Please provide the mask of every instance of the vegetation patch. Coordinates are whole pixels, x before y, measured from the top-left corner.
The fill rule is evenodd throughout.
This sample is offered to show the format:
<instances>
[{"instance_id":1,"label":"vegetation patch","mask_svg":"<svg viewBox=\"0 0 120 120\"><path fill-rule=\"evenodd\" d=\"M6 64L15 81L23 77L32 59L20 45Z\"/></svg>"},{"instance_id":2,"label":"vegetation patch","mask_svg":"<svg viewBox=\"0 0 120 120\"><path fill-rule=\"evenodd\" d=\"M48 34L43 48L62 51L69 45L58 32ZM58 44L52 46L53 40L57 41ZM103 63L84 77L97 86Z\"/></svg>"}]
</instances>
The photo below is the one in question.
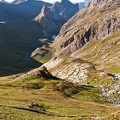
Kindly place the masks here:
<instances>
[{"instance_id":1,"label":"vegetation patch","mask_svg":"<svg viewBox=\"0 0 120 120\"><path fill-rule=\"evenodd\" d=\"M34 81L36 82L32 81L30 82L24 83L22 86L23 89L39 89L43 87L44 87L44 83L37 81L39 82Z\"/></svg>"},{"instance_id":2,"label":"vegetation patch","mask_svg":"<svg viewBox=\"0 0 120 120\"><path fill-rule=\"evenodd\" d=\"M61 92L66 96L69 97L74 94L77 94L79 91L79 87L75 85L72 83L66 81L62 81L64 82L61 82L55 86L55 90L57 90Z\"/></svg>"}]
</instances>

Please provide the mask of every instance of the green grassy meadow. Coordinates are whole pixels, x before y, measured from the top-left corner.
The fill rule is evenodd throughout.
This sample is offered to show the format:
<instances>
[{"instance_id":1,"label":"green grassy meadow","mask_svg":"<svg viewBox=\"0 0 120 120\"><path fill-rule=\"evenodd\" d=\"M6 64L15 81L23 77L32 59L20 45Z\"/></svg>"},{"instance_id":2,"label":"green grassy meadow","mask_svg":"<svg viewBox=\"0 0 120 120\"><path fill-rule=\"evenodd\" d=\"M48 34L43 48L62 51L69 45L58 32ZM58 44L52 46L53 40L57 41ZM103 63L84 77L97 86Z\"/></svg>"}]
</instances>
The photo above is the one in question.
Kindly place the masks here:
<instances>
[{"instance_id":1,"label":"green grassy meadow","mask_svg":"<svg viewBox=\"0 0 120 120\"><path fill-rule=\"evenodd\" d=\"M14 77L4 77L0 78L0 119L3 120L68 120L66 119L75 120L89 120L93 119L93 120L99 117L102 119L110 119L112 120L111 115L112 113L116 113L118 117L114 116L115 120L119 120L119 111L120 111L119 107L115 107L110 104L111 103L103 102L103 97L100 97L100 90L97 88L90 86L75 86L71 83L69 83L64 80L50 80L46 79L29 77L28 79L26 78L15 79L15 75ZM37 108L31 108L27 106L31 103L36 103L41 106L46 110L44 111Z\"/></svg>"}]
</instances>

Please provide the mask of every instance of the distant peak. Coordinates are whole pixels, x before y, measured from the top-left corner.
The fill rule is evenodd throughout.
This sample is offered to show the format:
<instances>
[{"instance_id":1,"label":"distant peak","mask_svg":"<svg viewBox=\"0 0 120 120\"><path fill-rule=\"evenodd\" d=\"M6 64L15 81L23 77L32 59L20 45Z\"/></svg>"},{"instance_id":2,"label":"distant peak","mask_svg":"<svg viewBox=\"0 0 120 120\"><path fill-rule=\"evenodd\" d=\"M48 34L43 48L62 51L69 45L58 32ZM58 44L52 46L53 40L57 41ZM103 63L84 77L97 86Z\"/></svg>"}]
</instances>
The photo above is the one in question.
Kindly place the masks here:
<instances>
[{"instance_id":1,"label":"distant peak","mask_svg":"<svg viewBox=\"0 0 120 120\"><path fill-rule=\"evenodd\" d=\"M60 2L69 2L69 0L63 0Z\"/></svg>"},{"instance_id":2,"label":"distant peak","mask_svg":"<svg viewBox=\"0 0 120 120\"><path fill-rule=\"evenodd\" d=\"M66 4L71 3L69 0L62 0L61 3Z\"/></svg>"},{"instance_id":3,"label":"distant peak","mask_svg":"<svg viewBox=\"0 0 120 120\"><path fill-rule=\"evenodd\" d=\"M39 22L45 18L47 17L47 19L50 15L50 12L47 6L45 4L42 8L40 13L34 20Z\"/></svg>"},{"instance_id":4,"label":"distant peak","mask_svg":"<svg viewBox=\"0 0 120 120\"><path fill-rule=\"evenodd\" d=\"M47 6L45 5L44 4L41 10L41 13L47 13L49 10Z\"/></svg>"},{"instance_id":5,"label":"distant peak","mask_svg":"<svg viewBox=\"0 0 120 120\"><path fill-rule=\"evenodd\" d=\"M46 7L44 4L41 10L42 11L43 11L47 8Z\"/></svg>"},{"instance_id":6,"label":"distant peak","mask_svg":"<svg viewBox=\"0 0 120 120\"><path fill-rule=\"evenodd\" d=\"M30 2L35 2L37 0L27 0Z\"/></svg>"}]
</instances>

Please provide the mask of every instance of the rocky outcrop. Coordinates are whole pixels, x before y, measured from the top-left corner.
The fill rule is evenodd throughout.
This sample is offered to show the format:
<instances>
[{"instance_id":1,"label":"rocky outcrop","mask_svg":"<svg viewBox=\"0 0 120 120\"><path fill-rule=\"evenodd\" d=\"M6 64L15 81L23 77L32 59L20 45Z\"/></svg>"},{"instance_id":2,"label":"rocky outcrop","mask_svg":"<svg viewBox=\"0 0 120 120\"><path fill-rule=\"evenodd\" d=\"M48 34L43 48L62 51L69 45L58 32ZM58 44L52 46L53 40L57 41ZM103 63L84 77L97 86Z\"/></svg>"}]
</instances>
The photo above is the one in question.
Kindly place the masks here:
<instances>
[{"instance_id":1,"label":"rocky outcrop","mask_svg":"<svg viewBox=\"0 0 120 120\"><path fill-rule=\"evenodd\" d=\"M50 61L51 55L52 54L50 50L51 50L50 43L51 45L51 41L50 41L47 39L39 39L39 42L43 44L42 45L38 47L32 52L31 57L40 62L44 63L48 61L49 59Z\"/></svg>"},{"instance_id":2,"label":"rocky outcrop","mask_svg":"<svg viewBox=\"0 0 120 120\"><path fill-rule=\"evenodd\" d=\"M101 85L102 93L103 96L106 97L106 101L107 100L113 104L118 107L120 107L120 74L113 74L113 81L110 83L106 83L108 84Z\"/></svg>"},{"instance_id":3,"label":"rocky outcrop","mask_svg":"<svg viewBox=\"0 0 120 120\"><path fill-rule=\"evenodd\" d=\"M39 67L30 71L19 77L17 79L25 78L26 79L30 77L34 77L48 79L53 79L58 80L59 78L54 76L48 71L47 67L43 66L42 66L40 67Z\"/></svg>"},{"instance_id":4,"label":"rocky outcrop","mask_svg":"<svg viewBox=\"0 0 120 120\"><path fill-rule=\"evenodd\" d=\"M29 103L28 106L29 108L34 109L32 108L40 110L41 111L46 111L43 105L40 105L36 103Z\"/></svg>"},{"instance_id":5,"label":"rocky outcrop","mask_svg":"<svg viewBox=\"0 0 120 120\"><path fill-rule=\"evenodd\" d=\"M85 66L85 64L81 66L79 63L74 63L76 64L70 64L66 67L64 66L60 68L58 69L60 70L56 70L53 74L63 79L67 79L67 81L71 82L71 83L83 85L87 85L87 81L89 74L89 70L88 70L90 66L86 64Z\"/></svg>"},{"instance_id":6,"label":"rocky outcrop","mask_svg":"<svg viewBox=\"0 0 120 120\"><path fill-rule=\"evenodd\" d=\"M95 67L90 63L89 63L86 61L84 61L78 58L75 59L67 60L66 61L64 64L62 62L60 66L59 64L59 67L56 67L60 69L55 69L52 74L62 79L64 79L72 83L80 85L87 85L89 81L88 80L89 77L91 73L90 72L91 70L96 71Z\"/></svg>"}]
</instances>

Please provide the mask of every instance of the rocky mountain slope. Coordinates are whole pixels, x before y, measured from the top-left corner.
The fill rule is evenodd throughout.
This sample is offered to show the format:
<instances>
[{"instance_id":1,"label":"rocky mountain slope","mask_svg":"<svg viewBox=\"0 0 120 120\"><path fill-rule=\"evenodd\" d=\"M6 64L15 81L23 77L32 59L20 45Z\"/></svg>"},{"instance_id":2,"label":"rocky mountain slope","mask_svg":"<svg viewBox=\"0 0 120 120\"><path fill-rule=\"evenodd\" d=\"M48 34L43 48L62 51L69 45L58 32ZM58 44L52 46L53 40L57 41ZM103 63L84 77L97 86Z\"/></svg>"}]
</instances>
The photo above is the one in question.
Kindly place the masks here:
<instances>
[{"instance_id":1,"label":"rocky mountain slope","mask_svg":"<svg viewBox=\"0 0 120 120\"><path fill-rule=\"evenodd\" d=\"M66 80L73 83L78 84L94 86L100 88L102 92L101 96L104 96L106 101L108 101L112 103L117 106L119 106L120 104L119 94L120 92L120 87L119 83L120 77L120 26L120 2L119 0L113 1L115 0L92 0L92 2L85 8L81 10L67 22L65 23L61 29L59 34L56 38L54 42L50 47L52 48L53 56L51 60L44 64L52 73L54 75L58 77ZM39 70L39 68L36 69Z\"/></svg>"},{"instance_id":2,"label":"rocky mountain slope","mask_svg":"<svg viewBox=\"0 0 120 120\"><path fill-rule=\"evenodd\" d=\"M63 56L61 55L76 57L84 59L94 63L98 65L100 69L103 68L109 69L110 67L115 66L119 68L119 50L120 42L119 38L120 20L120 16L119 9L120 11L119 4L119 0L114 1L114 0L111 1L107 0L109 1L102 0L104 1L99 1L93 0L89 6L85 8L80 11L66 23L64 25L61 29L60 32L52 46L55 48L55 56Z\"/></svg>"}]
</instances>

